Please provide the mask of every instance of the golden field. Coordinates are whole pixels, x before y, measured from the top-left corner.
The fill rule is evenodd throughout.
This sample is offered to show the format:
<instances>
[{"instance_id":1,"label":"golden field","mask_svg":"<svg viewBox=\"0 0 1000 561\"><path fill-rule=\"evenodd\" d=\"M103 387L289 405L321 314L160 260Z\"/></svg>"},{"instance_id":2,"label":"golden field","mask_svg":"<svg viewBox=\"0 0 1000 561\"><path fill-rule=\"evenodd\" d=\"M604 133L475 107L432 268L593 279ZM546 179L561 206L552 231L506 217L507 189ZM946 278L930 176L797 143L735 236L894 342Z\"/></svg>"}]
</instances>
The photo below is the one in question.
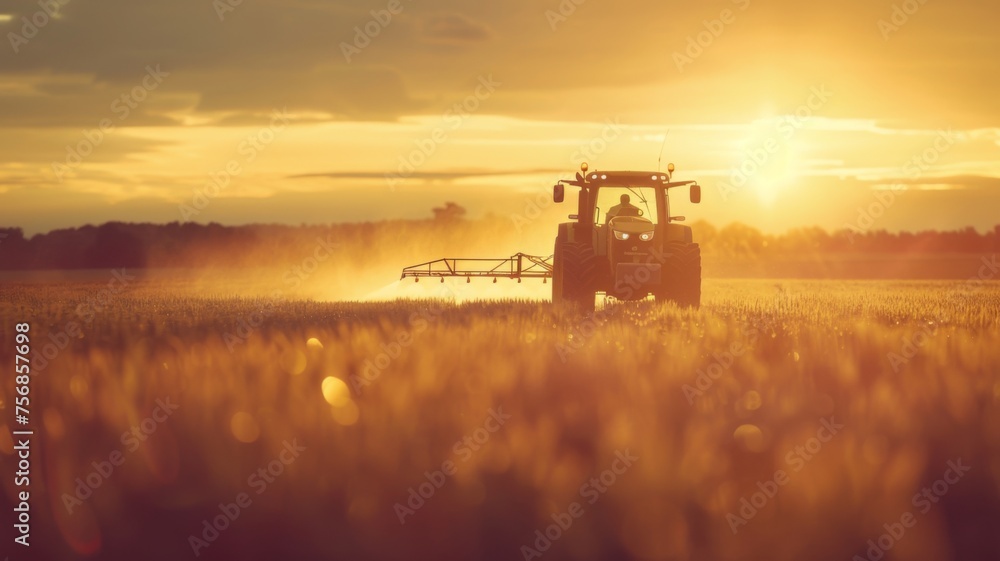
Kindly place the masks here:
<instances>
[{"instance_id":1,"label":"golden field","mask_svg":"<svg viewBox=\"0 0 1000 561\"><path fill-rule=\"evenodd\" d=\"M881 535L904 528L878 558L938 561L1000 558L1000 286L990 282L794 281L705 281L702 309L694 311L654 303L608 304L590 318L534 300L450 303L447 299L357 303L230 298L145 281L95 300L107 282L36 284L5 283L0 290L0 358L13 364L14 324L29 321L33 348L38 354L31 383L34 447L32 551L42 559L532 559L757 560L866 559ZM0 459L7 474L13 465L13 379L3 378ZM83 500L74 490L116 451L125 459ZM251 501L209 541L205 524L243 499ZM282 452L294 441L303 448L290 462ZM147 422L142 440L122 436ZM165 417L156 411L166 399L177 408ZM4 503L13 503L11 481L4 479ZM970 468L954 481L954 461Z\"/></svg>"}]
</instances>

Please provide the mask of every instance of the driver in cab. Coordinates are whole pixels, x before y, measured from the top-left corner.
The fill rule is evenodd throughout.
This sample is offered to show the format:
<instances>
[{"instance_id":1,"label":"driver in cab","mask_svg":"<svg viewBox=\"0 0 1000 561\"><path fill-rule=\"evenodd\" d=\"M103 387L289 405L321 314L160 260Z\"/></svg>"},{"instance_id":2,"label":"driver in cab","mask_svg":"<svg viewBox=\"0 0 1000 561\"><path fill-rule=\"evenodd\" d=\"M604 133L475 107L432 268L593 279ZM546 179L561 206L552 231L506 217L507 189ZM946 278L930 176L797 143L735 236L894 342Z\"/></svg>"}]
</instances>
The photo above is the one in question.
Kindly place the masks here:
<instances>
[{"instance_id":1,"label":"driver in cab","mask_svg":"<svg viewBox=\"0 0 1000 561\"><path fill-rule=\"evenodd\" d=\"M630 198L628 194L622 194L620 198L620 204L614 206L609 209L606 215L606 224L610 223L611 219L620 216L633 216L637 217L641 215L640 209L630 203Z\"/></svg>"}]
</instances>

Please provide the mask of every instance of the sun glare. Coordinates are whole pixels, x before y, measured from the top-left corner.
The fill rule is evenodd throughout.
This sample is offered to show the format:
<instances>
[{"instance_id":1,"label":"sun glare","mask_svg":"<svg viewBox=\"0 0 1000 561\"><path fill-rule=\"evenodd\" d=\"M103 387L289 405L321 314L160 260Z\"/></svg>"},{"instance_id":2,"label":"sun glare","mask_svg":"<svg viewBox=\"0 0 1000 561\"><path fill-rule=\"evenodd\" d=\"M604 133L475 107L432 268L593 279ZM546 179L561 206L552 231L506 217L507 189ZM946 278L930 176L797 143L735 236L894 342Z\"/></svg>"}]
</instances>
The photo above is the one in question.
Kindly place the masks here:
<instances>
[{"instance_id":1,"label":"sun glare","mask_svg":"<svg viewBox=\"0 0 1000 561\"><path fill-rule=\"evenodd\" d=\"M784 192L796 187L802 178L804 146L802 140L797 138L794 117L777 117L758 121L754 124L752 136L743 143L741 164L736 172L737 179L741 180L754 192L761 203L766 206L772 206Z\"/></svg>"}]
</instances>

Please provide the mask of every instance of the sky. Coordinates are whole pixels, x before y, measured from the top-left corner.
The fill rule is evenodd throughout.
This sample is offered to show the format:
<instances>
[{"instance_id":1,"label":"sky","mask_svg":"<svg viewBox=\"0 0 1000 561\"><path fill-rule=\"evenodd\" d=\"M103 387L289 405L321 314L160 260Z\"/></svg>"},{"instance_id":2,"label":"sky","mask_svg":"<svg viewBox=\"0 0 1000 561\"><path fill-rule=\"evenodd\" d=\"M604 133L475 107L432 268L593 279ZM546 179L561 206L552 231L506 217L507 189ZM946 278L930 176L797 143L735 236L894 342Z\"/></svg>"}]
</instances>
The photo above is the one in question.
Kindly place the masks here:
<instances>
[{"instance_id":1,"label":"sky","mask_svg":"<svg viewBox=\"0 0 1000 561\"><path fill-rule=\"evenodd\" d=\"M546 213L572 213L571 205L552 206L547 196L555 179L571 177L585 160L592 169L653 170L676 164L675 180L699 180L705 194L701 205L680 204L686 216L720 225L738 221L771 233L801 227L905 230L975 228L986 231L1000 220L1000 51L996 3L963 0L800 2L789 0L721 0L702 3L649 0L512 0L490 3L425 0L322 1L318 0L42 0L37 2L0 0L0 226L22 227L28 234L113 220L136 222L323 223L430 217L432 208L452 200L467 208L470 216L521 216L538 206Z\"/></svg>"}]
</instances>

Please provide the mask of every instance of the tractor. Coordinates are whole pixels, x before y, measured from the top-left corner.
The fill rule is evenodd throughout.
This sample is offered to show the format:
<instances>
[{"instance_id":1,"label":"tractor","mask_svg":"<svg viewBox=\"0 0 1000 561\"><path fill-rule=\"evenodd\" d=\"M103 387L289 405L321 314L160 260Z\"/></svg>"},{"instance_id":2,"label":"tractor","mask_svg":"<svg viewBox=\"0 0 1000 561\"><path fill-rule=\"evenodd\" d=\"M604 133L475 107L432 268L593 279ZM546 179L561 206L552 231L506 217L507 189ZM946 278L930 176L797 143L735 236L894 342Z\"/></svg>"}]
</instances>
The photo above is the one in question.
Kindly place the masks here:
<instances>
[{"instance_id":1,"label":"tractor","mask_svg":"<svg viewBox=\"0 0 1000 561\"><path fill-rule=\"evenodd\" d=\"M595 297L599 293L621 300L640 300L652 295L659 301L671 301L683 307L697 308L700 304L701 282L701 258L699 245L693 242L691 227L679 223L686 219L682 216L671 216L669 190L688 186L691 203L700 203L701 187L694 181L672 182L674 164L669 164L667 172L645 172L623 171L592 172L585 162L573 180L561 180L553 186L553 200L557 203L565 202L566 186L579 187L578 211L568 217L573 221L559 224L552 257L541 257L519 253L509 258L493 259L441 259L405 268L401 278L428 278L463 277L467 280L484 277L517 279L532 278L552 279L552 299L555 304L575 305L588 312L595 309Z\"/></svg>"},{"instance_id":2,"label":"tractor","mask_svg":"<svg viewBox=\"0 0 1000 561\"><path fill-rule=\"evenodd\" d=\"M679 223L686 219L682 216L671 216L669 190L688 186L691 203L700 203L701 187L694 181L672 182L673 164L668 165L668 172L590 171L585 163L574 179L560 181L553 187L553 200L557 203L564 202L566 185L579 188L578 212L569 216L573 221L560 224L555 242L552 265L552 297L555 304L570 303L593 311L595 296L599 292L620 300L640 300L652 295L659 301L672 301L683 307L699 307L701 291L701 259L699 245L693 242L691 227Z\"/></svg>"}]
</instances>

